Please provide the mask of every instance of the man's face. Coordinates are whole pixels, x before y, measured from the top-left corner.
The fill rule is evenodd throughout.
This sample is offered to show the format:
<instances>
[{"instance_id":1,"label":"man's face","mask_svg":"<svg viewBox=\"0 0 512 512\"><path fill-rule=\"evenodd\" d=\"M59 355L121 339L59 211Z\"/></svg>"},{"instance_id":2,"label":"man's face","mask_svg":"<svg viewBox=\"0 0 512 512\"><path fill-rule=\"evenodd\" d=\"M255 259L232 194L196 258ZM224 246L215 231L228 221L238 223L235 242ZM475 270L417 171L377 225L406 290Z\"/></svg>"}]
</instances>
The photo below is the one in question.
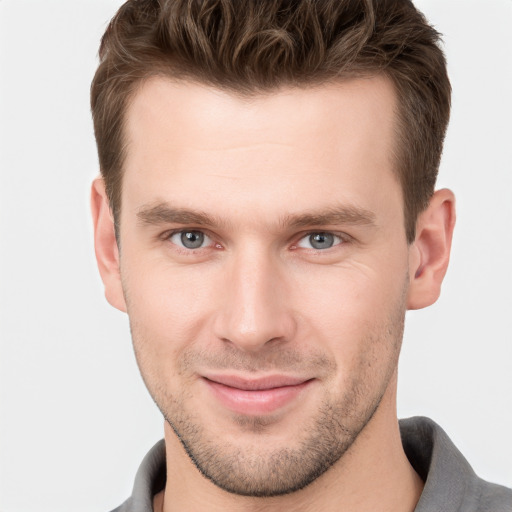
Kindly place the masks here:
<instances>
[{"instance_id":1,"label":"man's face","mask_svg":"<svg viewBox=\"0 0 512 512\"><path fill-rule=\"evenodd\" d=\"M371 418L384 396L392 391L402 332L408 281L408 246L405 238L401 188L393 171L395 97L391 84L381 77L307 89L289 89L245 100L204 86L154 79L143 86L129 106L126 125L127 153L124 170L120 227L120 271L137 360L148 389L195 464L209 478L225 490L246 495L279 495L305 486L339 460Z\"/></svg>"}]
</instances>

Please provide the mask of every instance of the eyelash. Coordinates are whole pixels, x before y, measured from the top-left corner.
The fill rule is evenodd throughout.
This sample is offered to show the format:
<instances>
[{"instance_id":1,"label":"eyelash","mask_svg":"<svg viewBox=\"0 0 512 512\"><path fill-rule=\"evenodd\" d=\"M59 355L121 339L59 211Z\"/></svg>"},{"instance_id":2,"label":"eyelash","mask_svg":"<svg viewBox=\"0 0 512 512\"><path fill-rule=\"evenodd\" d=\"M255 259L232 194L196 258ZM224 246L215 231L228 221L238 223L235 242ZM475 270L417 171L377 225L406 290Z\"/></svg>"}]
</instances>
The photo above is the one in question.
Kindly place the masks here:
<instances>
[{"instance_id":1,"label":"eyelash","mask_svg":"<svg viewBox=\"0 0 512 512\"><path fill-rule=\"evenodd\" d=\"M198 251L210 248L221 249L223 248L221 244L213 242L214 238L213 236L203 229L189 228L191 229L178 229L166 232L160 237L165 241L169 241L181 252L188 255L197 254ZM294 237L296 242L292 243L290 247L291 250L303 249L306 251L317 253L324 253L343 245L351 240L351 237L345 233L326 230L324 231L320 230L318 231L310 231L300 234L298 238ZM208 246L203 246L196 248L186 248L171 241L172 237L177 234L189 233L194 232L200 233L211 240L213 243ZM313 247L300 247L300 243L304 240L315 235L330 235L338 239L333 245L333 246L322 249L316 249Z\"/></svg>"}]
</instances>

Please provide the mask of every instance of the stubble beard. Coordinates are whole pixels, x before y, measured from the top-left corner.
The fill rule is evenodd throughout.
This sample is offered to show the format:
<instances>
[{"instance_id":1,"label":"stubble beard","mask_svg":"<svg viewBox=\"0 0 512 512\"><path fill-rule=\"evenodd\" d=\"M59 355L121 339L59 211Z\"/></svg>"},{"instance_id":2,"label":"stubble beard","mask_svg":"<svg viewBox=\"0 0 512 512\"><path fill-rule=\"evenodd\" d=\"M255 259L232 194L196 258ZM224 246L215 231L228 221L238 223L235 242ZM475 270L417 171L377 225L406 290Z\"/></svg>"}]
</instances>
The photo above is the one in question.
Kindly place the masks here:
<instances>
[{"instance_id":1,"label":"stubble beard","mask_svg":"<svg viewBox=\"0 0 512 512\"><path fill-rule=\"evenodd\" d=\"M295 492L308 486L324 473L343 456L372 417L380 402L381 396L364 411L362 418L356 418L352 421L346 421L352 412L345 411L346 407L324 402L318 412L315 420L301 426L300 432L303 436L299 443L293 438L289 441L295 447L280 447L263 452L260 448L256 452L252 446L241 447L222 439L215 439L208 435L197 420L185 413L183 407L177 408L177 413L171 419L166 413L164 416L176 435L190 459L202 475L227 492L242 496L255 497L275 497ZM267 417L244 417L237 422L243 431L250 431L256 436L264 436L268 425Z\"/></svg>"},{"instance_id":2,"label":"stubble beard","mask_svg":"<svg viewBox=\"0 0 512 512\"><path fill-rule=\"evenodd\" d=\"M191 398L186 391L179 395L170 393L162 385L166 379L158 379L145 363L144 347L148 342L131 321L131 327L136 356L142 376L151 395L192 462L203 475L221 489L240 496L261 497L275 497L295 492L308 486L342 458L371 420L379 406L397 366L403 334L405 311L405 293L388 318L388 323L361 340L365 348L361 353L359 362L340 396L325 396L314 417L297 429L299 439L290 438L290 446L283 446L263 451L254 447L264 445L258 437L263 436L272 428L272 420L264 416L251 417L239 415L234 417L234 421L243 433L251 432L257 439L255 446L241 446L227 439L219 438L209 432L203 421L187 406ZM292 364L279 364L288 359L312 362L302 354L281 352L277 357L272 356L268 359L274 363L270 366L263 360L243 363L243 355L239 359L226 357L226 366L247 371L292 368ZM184 373L195 358L204 361L205 357L197 353L191 353L189 358L185 357L179 368L179 373ZM316 364L326 364L333 374L336 370L336 364L320 356L316 358ZM382 346L386 346L387 365L382 369ZM374 383L376 370L380 370L378 382Z\"/></svg>"}]
</instances>

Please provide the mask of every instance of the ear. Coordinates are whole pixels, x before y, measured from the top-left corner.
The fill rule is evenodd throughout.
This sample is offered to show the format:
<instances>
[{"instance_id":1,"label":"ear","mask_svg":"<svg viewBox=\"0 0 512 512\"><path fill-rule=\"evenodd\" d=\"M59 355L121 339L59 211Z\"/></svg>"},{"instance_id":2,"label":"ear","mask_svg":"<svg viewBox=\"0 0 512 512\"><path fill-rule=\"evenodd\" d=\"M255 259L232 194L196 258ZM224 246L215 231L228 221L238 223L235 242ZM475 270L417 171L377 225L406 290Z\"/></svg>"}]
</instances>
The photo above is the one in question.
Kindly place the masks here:
<instances>
[{"instance_id":1,"label":"ear","mask_svg":"<svg viewBox=\"0 0 512 512\"><path fill-rule=\"evenodd\" d=\"M421 309L434 303L440 295L441 285L448 266L450 254L453 231L455 223L455 195L449 190L443 189L434 193L427 209L419 215L416 225L416 237L409 251L409 265L410 285L408 293L407 304L408 309Z\"/></svg>"},{"instance_id":2,"label":"ear","mask_svg":"<svg viewBox=\"0 0 512 512\"><path fill-rule=\"evenodd\" d=\"M91 199L91 206L93 221L95 250L96 258L99 270L105 289L105 297L110 304L121 311L126 312L126 306L121 281L119 252L115 235L114 221L105 190L104 179L98 178L92 182Z\"/></svg>"}]
</instances>

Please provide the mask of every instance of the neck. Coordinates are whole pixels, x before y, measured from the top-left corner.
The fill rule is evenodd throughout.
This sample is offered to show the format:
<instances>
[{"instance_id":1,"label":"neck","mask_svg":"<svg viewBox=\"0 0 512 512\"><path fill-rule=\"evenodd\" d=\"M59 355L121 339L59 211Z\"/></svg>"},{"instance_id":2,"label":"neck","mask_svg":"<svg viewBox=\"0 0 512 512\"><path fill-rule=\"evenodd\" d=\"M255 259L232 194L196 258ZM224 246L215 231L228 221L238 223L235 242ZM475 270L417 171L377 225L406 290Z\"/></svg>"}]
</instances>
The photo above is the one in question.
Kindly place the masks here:
<instances>
[{"instance_id":1,"label":"neck","mask_svg":"<svg viewBox=\"0 0 512 512\"><path fill-rule=\"evenodd\" d=\"M293 510L298 512L351 510L361 512L412 512L422 492L423 483L411 466L403 450L396 413L396 375L391 381L379 407L370 421L359 435L355 442L339 461L305 489L279 497L269 498L257 498L234 495L220 489L203 477L189 459L171 428L166 423L165 430L167 465L167 483L164 491L155 497L154 512L199 512L203 511L218 512L245 511L249 512Z\"/></svg>"}]
</instances>

